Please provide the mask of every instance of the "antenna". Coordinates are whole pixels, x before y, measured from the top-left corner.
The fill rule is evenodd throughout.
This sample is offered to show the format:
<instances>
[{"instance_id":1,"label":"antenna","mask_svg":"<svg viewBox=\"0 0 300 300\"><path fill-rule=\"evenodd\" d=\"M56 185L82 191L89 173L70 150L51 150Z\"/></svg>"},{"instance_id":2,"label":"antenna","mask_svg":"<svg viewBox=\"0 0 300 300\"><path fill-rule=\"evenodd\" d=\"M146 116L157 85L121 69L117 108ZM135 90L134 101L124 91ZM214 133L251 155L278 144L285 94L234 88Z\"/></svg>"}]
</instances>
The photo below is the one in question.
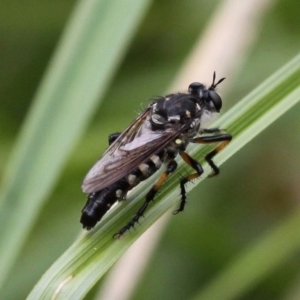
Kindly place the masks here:
<instances>
[{"instance_id":1,"label":"antenna","mask_svg":"<svg viewBox=\"0 0 300 300\"><path fill-rule=\"evenodd\" d=\"M219 84L224 80L225 80L225 77L220 79L217 83L215 83L216 73L214 70L213 76L213 80L212 84L209 88L209 90L214 90L217 86Z\"/></svg>"}]
</instances>

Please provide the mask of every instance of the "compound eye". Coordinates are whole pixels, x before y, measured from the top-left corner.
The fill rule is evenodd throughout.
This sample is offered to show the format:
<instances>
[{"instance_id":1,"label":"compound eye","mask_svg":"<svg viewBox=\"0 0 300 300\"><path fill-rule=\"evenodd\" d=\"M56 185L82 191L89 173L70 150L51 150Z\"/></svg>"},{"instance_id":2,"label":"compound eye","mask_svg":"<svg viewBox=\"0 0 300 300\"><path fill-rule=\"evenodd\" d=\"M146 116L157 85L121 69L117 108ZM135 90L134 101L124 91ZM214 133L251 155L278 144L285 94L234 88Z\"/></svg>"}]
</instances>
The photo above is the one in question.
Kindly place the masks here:
<instances>
[{"instance_id":1,"label":"compound eye","mask_svg":"<svg viewBox=\"0 0 300 300\"><path fill-rule=\"evenodd\" d=\"M220 96L217 92L213 91L209 91L209 98L213 103L215 107L218 112L221 110L222 106L222 100Z\"/></svg>"},{"instance_id":2,"label":"compound eye","mask_svg":"<svg viewBox=\"0 0 300 300\"><path fill-rule=\"evenodd\" d=\"M202 96L202 92L204 88L204 85L198 82L195 82L190 84L188 89L189 93L192 93L190 94L196 95L200 97Z\"/></svg>"}]
</instances>

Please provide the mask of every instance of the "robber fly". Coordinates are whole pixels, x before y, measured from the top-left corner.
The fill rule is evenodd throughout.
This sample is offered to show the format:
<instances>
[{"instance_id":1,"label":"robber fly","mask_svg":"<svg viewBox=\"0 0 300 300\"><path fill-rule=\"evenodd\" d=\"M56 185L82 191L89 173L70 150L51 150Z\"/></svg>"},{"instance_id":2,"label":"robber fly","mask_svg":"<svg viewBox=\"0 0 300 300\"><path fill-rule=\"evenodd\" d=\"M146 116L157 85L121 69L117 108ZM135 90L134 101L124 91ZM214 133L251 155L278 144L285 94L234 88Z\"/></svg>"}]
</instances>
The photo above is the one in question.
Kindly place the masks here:
<instances>
[{"instance_id":1,"label":"robber fly","mask_svg":"<svg viewBox=\"0 0 300 300\"><path fill-rule=\"evenodd\" d=\"M175 93L158 98L153 102L121 133L114 133L109 136L109 147L88 173L85 178L82 187L83 192L89 194L86 204L82 211L81 222L88 231L96 225L116 201L121 201L131 189L154 174L165 163L166 169L147 193L144 203L129 222L115 236L121 236L137 223L146 210L149 204L154 198L157 192L170 173L174 172L178 166L175 157L179 154L186 163L196 171L180 179L180 188L181 200L179 206L174 214L183 211L186 203L186 195L185 184L203 174L202 166L185 152L189 143L197 143L206 144L219 142L218 146L206 155L205 159L213 170L211 176L219 174L219 169L211 159L230 142L232 136L217 128L206 129L208 125L217 117L222 106L222 99L215 89L225 78L221 79L215 83L215 72L211 86L207 88L199 82L190 83L187 93Z\"/></svg>"}]
</instances>

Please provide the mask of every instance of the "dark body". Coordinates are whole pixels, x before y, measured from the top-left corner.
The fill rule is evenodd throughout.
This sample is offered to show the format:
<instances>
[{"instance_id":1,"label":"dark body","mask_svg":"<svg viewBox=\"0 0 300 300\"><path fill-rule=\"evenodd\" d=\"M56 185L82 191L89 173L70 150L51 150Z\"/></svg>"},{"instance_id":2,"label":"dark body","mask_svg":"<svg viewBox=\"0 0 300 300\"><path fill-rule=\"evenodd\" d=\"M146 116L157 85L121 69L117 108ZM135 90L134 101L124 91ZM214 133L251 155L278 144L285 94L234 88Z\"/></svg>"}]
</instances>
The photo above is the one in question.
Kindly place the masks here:
<instances>
[{"instance_id":1,"label":"dark body","mask_svg":"<svg viewBox=\"0 0 300 300\"><path fill-rule=\"evenodd\" d=\"M180 180L181 202L175 213L183 211L186 201L185 184L201 175L203 170L200 164L188 155L185 151L189 143L209 143L222 142L205 157L213 170L212 176L218 174L220 169L211 161L214 156L231 141L231 135L225 133L217 128L207 129L208 124L216 118L222 105L221 97L215 91L216 86L224 79L215 84L215 74L213 83L208 89L200 83L191 83L188 93L177 93L158 98L121 134L112 134L109 138L110 146L99 161L94 166L87 175L82 186L83 191L89 194L87 202L82 211L81 222L88 231L96 225L115 202L124 199L130 190L154 174L165 163L167 168L147 194L143 205L127 225L122 228L117 234L119 236L132 227L144 213L148 205L154 198L158 190L169 174L175 171L177 166L175 157L179 154L196 172L185 177Z\"/></svg>"}]
</instances>

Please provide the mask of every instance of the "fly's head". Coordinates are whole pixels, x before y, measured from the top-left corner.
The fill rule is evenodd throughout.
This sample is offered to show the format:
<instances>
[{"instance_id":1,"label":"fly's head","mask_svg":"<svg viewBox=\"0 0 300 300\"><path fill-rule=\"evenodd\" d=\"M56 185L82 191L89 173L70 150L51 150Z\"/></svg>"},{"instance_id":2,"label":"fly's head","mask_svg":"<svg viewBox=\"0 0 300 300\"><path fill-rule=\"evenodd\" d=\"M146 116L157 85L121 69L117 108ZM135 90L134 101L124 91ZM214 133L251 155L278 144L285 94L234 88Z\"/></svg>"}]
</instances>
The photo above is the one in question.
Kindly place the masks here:
<instances>
[{"instance_id":1,"label":"fly's head","mask_svg":"<svg viewBox=\"0 0 300 300\"><path fill-rule=\"evenodd\" d=\"M222 107L222 98L215 90L218 84L220 84L225 78L220 79L219 81L215 83L215 72L214 72L212 85L208 89L202 84L198 82L195 82L190 85L188 90L190 94L194 95L198 104L199 104L201 109L200 118L200 128L202 129L207 128L210 123L211 123L217 118Z\"/></svg>"},{"instance_id":2,"label":"fly's head","mask_svg":"<svg viewBox=\"0 0 300 300\"><path fill-rule=\"evenodd\" d=\"M152 108L150 120L153 130L157 130L170 128L175 124L187 124L187 130L195 132L208 125L209 122L213 121L218 114L222 106L222 100L219 94L215 90L216 86L226 78L223 78L216 83L215 82L215 74L214 72L213 83L208 89L203 84L196 82L189 85L188 93L183 93L171 94L160 98L152 104Z\"/></svg>"}]
</instances>

